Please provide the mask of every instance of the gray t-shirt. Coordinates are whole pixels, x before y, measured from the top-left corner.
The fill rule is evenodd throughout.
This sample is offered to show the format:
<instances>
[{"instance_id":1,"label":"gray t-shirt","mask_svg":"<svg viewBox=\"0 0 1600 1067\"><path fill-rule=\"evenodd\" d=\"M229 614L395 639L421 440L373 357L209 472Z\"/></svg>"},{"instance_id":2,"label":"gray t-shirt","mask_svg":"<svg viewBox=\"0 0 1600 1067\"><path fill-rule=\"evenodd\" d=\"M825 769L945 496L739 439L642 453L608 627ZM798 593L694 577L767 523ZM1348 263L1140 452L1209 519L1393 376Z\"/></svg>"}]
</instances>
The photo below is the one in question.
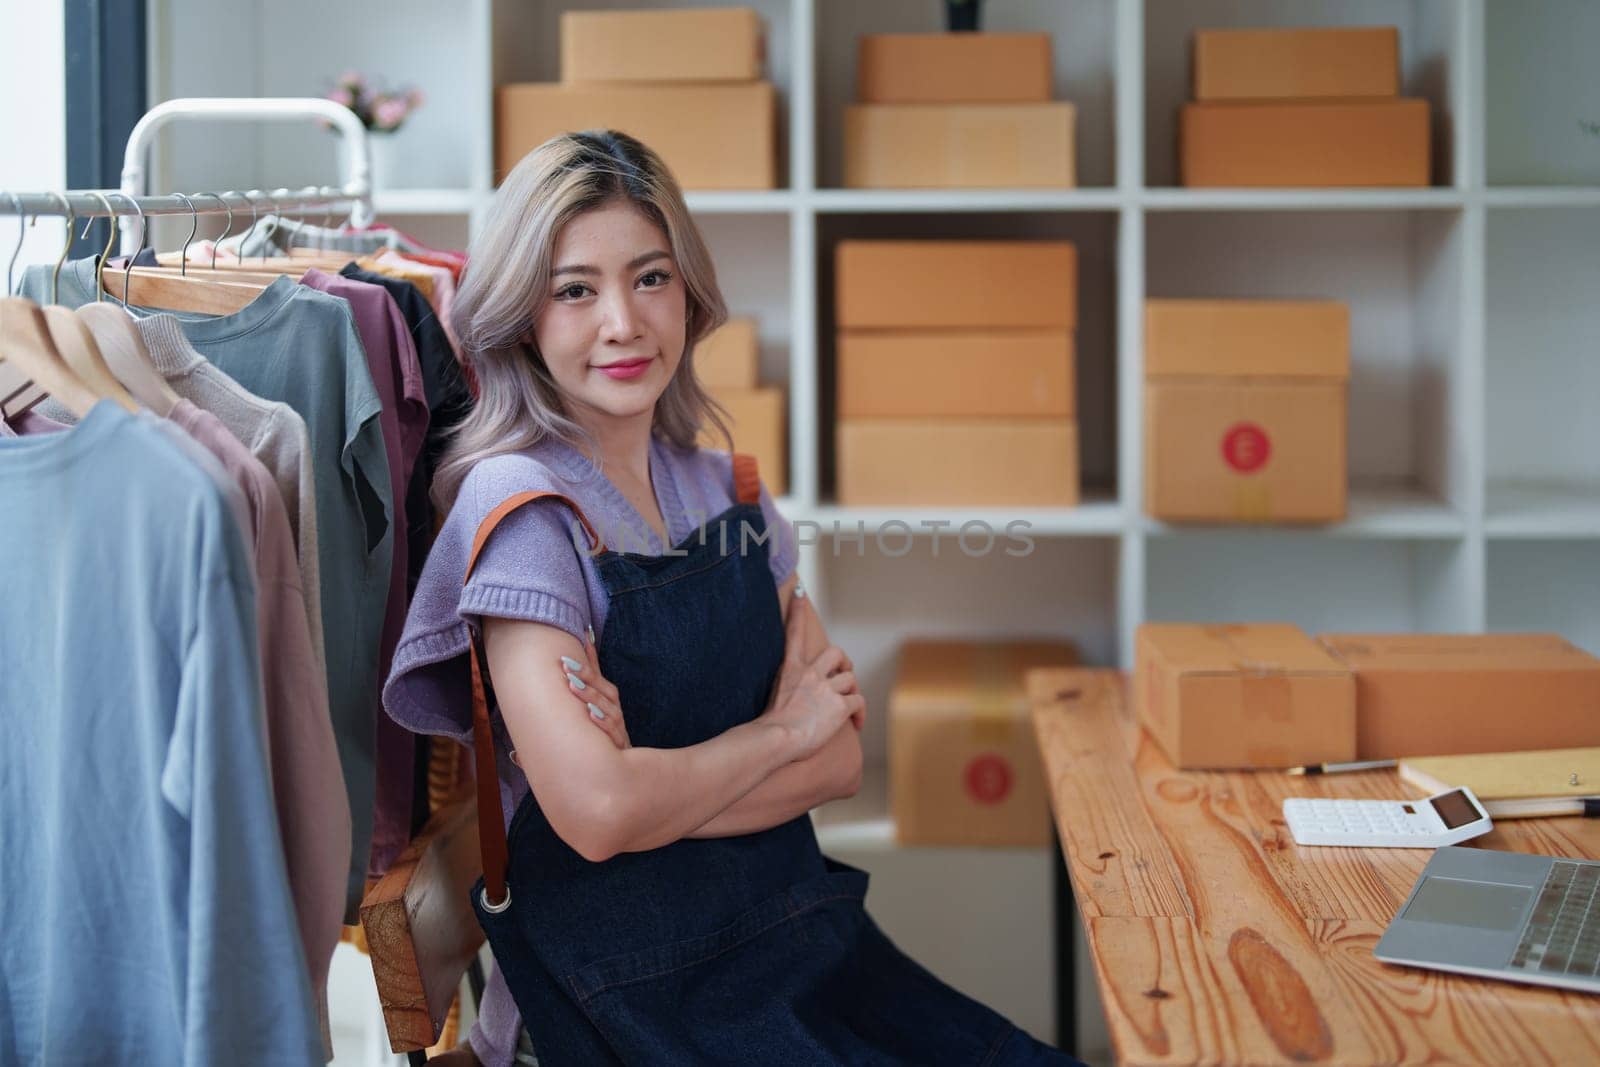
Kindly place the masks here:
<instances>
[{"instance_id":1,"label":"gray t-shirt","mask_svg":"<svg viewBox=\"0 0 1600 1067\"><path fill-rule=\"evenodd\" d=\"M375 787L374 746L379 690L379 640L385 612L392 555L392 503L387 459L378 417L380 405L350 308L345 301L280 278L246 307L227 317L174 313L188 342L208 361L257 397L286 404L304 419L309 435L315 488L322 619L331 712L352 816L352 855L344 918L353 924L365 886ZM68 263L61 274L58 302L74 308L95 299L95 267L92 259ZM49 301L51 266L27 269L20 292L37 301Z\"/></svg>"}]
</instances>

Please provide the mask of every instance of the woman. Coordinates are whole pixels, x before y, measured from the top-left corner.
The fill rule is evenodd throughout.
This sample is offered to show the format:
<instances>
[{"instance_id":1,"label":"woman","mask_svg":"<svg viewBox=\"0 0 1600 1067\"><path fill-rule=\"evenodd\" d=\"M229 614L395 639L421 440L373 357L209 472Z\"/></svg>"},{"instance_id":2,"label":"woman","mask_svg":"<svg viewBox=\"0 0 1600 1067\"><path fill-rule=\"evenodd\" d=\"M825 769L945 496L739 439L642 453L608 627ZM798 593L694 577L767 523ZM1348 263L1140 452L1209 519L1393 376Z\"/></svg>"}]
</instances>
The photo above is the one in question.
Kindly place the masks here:
<instances>
[{"instance_id":1,"label":"woman","mask_svg":"<svg viewBox=\"0 0 1600 1067\"><path fill-rule=\"evenodd\" d=\"M528 155L503 184L457 295L453 319L481 392L435 477L435 497L450 511L420 583L384 699L390 715L415 730L471 739L469 643L479 636L505 817L510 811L508 895L490 870L474 901L540 1063L996 1063L1071 1062L940 982L895 950L862 909L866 875L821 856L806 811L857 789L862 761L858 733L865 706L848 656L831 644L794 578L795 542L748 459L695 446L702 425L727 429L694 376L693 347L727 318L710 259L673 179L655 154L624 134L605 131L559 136ZM472 1044L486 1062L510 1062L516 1023L496 977Z\"/></svg>"}]
</instances>

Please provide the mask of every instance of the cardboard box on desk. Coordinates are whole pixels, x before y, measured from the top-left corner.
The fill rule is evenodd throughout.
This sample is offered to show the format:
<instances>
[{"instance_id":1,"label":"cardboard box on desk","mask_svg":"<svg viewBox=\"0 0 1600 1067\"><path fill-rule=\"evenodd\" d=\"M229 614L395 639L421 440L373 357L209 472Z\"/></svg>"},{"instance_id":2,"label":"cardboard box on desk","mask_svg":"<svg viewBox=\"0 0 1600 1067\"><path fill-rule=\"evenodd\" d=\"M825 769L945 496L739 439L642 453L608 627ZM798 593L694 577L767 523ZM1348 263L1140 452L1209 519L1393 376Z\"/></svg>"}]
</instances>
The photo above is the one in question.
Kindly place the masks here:
<instances>
[{"instance_id":1,"label":"cardboard box on desk","mask_svg":"<svg viewBox=\"0 0 1600 1067\"><path fill-rule=\"evenodd\" d=\"M1287 101L1192 103L1182 107L1179 146L1181 181L1187 187L1424 187L1430 182L1429 103L1422 99L1396 98L1340 101Z\"/></svg>"},{"instance_id":2,"label":"cardboard box on desk","mask_svg":"<svg viewBox=\"0 0 1600 1067\"><path fill-rule=\"evenodd\" d=\"M842 329L1046 328L1071 330L1076 328L1077 257L1072 242L984 240L844 240L836 245L836 325Z\"/></svg>"},{"instance_id":3,"label":"cardboard box on desk","mask_svg":"<svg viewBox=\"0 0 1600 1067\"><path fill-rule=\"evenodd\" d=\"M1150 623L1138 627L1133 692L1140 721L1177 767L1190 769L1273 768L1352 760L1357 752L1355 680L1347 667L1298 628L1287 624L1206 625L1179 623Z\"/></svg>"},{"instance_id":4,"label":"cardboard box on desk","mask_svg":"<svg viewBox=\"0 0 1600 1067\"><path fill-rule=\"evenodd\" d=\"M1079 502L1078 428L1071 419L945 418L860 418L840 420L836 434L838 503L849 506L974 506L1071 507Z\"/></svg>"},{"instance_id":5,"label":"cardboard box on desk","mask_svg":"<svg viewBox=\"0 0 1600 1067\"><path fill-rule=\"evenodd\" d=\"M1358 757L1364 759L1397 759L1420 756L1505 752L1600 745L1600 660L1553 634L1431 635L1323 634L1319 641L1355 674L1358 712Z\"/></svg>"},{"instance_id":6,"label":"cardboard box on desk","mask_svg":"<svg viewBox=\"0 0 1600 1067\"><path fill-rule=\"evenodd\" d=\"M1147 513L1171 522L1330 522L1344 518L1347 503L1347 398L1349 367L1349 317L1346 305L1327 301L1148 300L1145 319L1145 489Z\"/></svg>"},{"instance_id":7,"label":"cardboard box on desk","mask_svg":"<svg viewBox=\"0 0 1600 1067\"><path fill-rule=\"evenodd\" d=\"M889 768L892 811L898 843L912 845L1035 846L1051 843L1050 808L1024 686L1024 674L1031 668L1075 664L1077 655L1071 643L1031 641L980 643L961 641L910 641L901 648L889 705Z\"/></svg>"},{"instance_id":8,"label":"cardboard box on desk","mask_svg":"<svg viewBox=\"0 0 1600 1067\"><path fill-rule=\"evenodd\" d=\"M756 320L747 316L730 319L696 346L693 357L696 374L702 385L709 389L755 389L759 383L759 349Z\"/></svg>"},{"instance_id":9,"label":"cardboard box on desk","mask_svg":"<svg viewBox=\"0 0 1600 1067\"><path fill-rule=\"evenodd\" d=\"M771 83L758 81L720 84L661 83L645 85L586 84L576 85L544 83L506 85L499 90L496 123L497 178L503 178L527 153L552 137L573 130L612 128L630 134L658 152L684 189L772 189L776 183L776 97Z\"/></svg>"},{"instance_id":10,"label":"cardboard box on desk","mask_svg":"<svg viewBox=\"0 0 1600 1067\"><path fill-rule=\"evenodd\" d=\"M837 413L839 418L951 416L1040 417L1075 418L1074 337L1070 330L1018 330L878 331L841 331L838 337Z\"/></svg>"},{"instance_id":11,"label":"cardboard box on desk","mask_svg":"<svg viewBox=\"0 0 1600 1067\"><path fill-rule=\"evenodd\" d=\"M1314 98L1397 97L1399 90L1399 30L1395 27L1324 27L1316 28L1244 29L1205 29L1195 31L1193 55L1193 98L1198 101L1249 100L1282 100Z\"/></svg>"},{"instance_id":12,"label":"cardboard box on desk","mask_svg":"<svg viewBox=\"0 0 1600 1067\"><path fill-rule=\"evenodd\" d=\"M781 496L787 491L786 470L787 446L786 421L786 397L783 389L772 387L759 387L750 389L718 388L708 390L714 398L726 408L731 418L729 429L733 436L734 450L755 456L762 481L772 496ZM708 424L702 431L700 445L723 450L728 443Z\"/></svg>"},{"instance_id":13,"label":"cardboard box on desk","mask_svg":"<svg viewBox=\"0 0 1600 1067\"><path fill-rule=\"evenodd\" d=\"M1052 96L1052 63L1050 34L1043 33L942 32L938 33L865 34L858 39L856 100L864 104L1019 103L1048 102Z\"/></svg>"},{"instance_id":14,"label":"cardboard box on desk","mask_svg":"<svg viewBox=\"0 0 1600 1067\"><path fill-rule=\"evenodd\" d=\"M1067 102L1020 104L870 104L846 106L844 186L854 188L1075 188L1075 106Z\"/></svg>"},{"instance_id":15,"label":"cardboard box on desk","mask_svg":"<svg viewBox=\"0 0 1600 1067\"><path fill-rule=\"evenodd\" d=\"M760 78L765 55L761 17L752 8L668 9L664 10L612 11L568 11L561 14L560 28L562 81L569 82L681 82L748 81Z\"/></svg>"}]
</instances>

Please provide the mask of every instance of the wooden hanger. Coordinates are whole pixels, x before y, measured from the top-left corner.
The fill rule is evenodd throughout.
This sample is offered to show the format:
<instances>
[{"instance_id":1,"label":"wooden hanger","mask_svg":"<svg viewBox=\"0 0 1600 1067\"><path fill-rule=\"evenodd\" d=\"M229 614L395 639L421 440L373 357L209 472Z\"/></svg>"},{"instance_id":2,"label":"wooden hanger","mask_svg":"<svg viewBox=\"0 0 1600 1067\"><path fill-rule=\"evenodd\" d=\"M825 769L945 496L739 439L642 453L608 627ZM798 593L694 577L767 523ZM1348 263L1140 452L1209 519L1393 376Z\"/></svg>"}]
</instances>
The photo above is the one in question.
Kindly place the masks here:
<instances>
[{"instance_id":1,"label":"wooden hanger","mask_svg":"<svg viewBox=\"0 0 1600 1067\"><path fill-rule=\"evenodd\" d=\"M158 309L216 315L231 315L250 304L264 289L265 285L236 281L225 282L183 276L145 275L131 265L119 268L108 266L118 227L112 224L100 261L97 299L106 292L113 293L125 306L132 304ZM141 224L141 239L133 259L144 249L144 217L135 200L128 198L139 213ZM107 214L115 219L116 215L104 193L92 193L106 205Z\"/></svg>"},{"instance_id":2,"label":"wooden hanger","mask_svg":"<svg viewBox=\"0 0 1600 1067\"><path fill-rule=\"evenodd\" d=\"M126 310L110 302L97 302L80 307L75 314L90 330L106 363L117 378L141 404L162 417L168 417L181 399L157 369L134 322Z\"/></svg>"},{"instance_id":3,"label":"wooden hanger","mask_svg":"<svg viewBox=\"0 0 1600 1067\"><path fill-rule=\"evenodd\" d=\"M220 264L214 268L190 264L186 270L176 266L164 266L153 267L141 265L133 268L134 272L148 276L185 277L220 281L236 284L269 285L290 271L279 271L253 264L247 269L234 264ZM303 272L304 266L297 266L297 270Z\"/></svg>"},{"instance_id":4,"label":"wooden hanger","mask_svg":"<svg viewBox=\"0 0 1600 1067\"><path fill-rule=\"evenodd\" d=\"M80 380L100 398L111 400L130 412L137 412L139 405L111 371L87 325L70 309L56 304L42 309L51 340L62 358Z\"/></svg>"},{"instance_id":5,"label":"wooden hanger","mask_svg":"<svg viewBox=\"0 0 1600 1067\"><path fill-rule=\"evenodd\" d=\"M165 310L217 315L234 314L250 304L264 291L265 286L252 283L228 282L190 277L141 274L138 267L129 274L115 269L104 270L102 277L105 290L126 304Z\"/></svg>"},{"instance_id":6,"label":"wooden hanger","mask_svg":"<svg viewBox=\"0 0 1600 1067\"><path fill-rule=\"evenodd\" d=\"M44 389L35 384L21 366L6 360L4 352L0 350L0 418L9 419L20 415L33 407L48 395Z\"/></svg>"},{"instance_id":7,"label":"wooden hanger","mask_svg":"<svg viewBox=\"0 0 1600 1067\"><path fill-rule=\"evenodd\" d=\"M33 385L56 399L81 420L100 398L70 367L53 343L44 314L32 301L18 297L0 298L0 355L8 366L23 373ZM25 411L31 404L23 405L12 397L3 404L3 415L10 417Z\"/></svg>"}]
</instances>

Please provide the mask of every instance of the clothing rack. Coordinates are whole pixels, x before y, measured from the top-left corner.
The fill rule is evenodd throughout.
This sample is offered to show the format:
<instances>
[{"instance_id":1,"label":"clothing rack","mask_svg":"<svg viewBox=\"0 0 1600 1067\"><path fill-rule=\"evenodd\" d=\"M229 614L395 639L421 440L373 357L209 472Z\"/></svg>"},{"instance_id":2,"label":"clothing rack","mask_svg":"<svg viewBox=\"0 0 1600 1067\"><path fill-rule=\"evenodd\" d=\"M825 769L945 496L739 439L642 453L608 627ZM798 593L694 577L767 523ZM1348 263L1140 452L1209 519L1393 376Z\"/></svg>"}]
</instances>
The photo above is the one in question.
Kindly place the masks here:
<instances>
[{"instance_id":1,"label":"clothing rack","mask_svg":"<svg viewBox=\"0 0 1600 1067\"><path fill-rule=\"evenodd\" d=\"M137 252L144 240L143 216L249 214L254 219L266 210L282 215L347 209L351 224L362 229L373 222L370 150L365 128L350 109L321 98L185 98L164 102L145 114L131 131L125 151L120 190L86 190L16 193L0 189L0 216L56 216L72 218L118 218L123 255ZM261 121L311 120L330 123L342 136L340 185L285 189L146 195L144 188L147 176L144 160L151 139L169 123L187 119Z\"/></svg>"}]
</instances>

